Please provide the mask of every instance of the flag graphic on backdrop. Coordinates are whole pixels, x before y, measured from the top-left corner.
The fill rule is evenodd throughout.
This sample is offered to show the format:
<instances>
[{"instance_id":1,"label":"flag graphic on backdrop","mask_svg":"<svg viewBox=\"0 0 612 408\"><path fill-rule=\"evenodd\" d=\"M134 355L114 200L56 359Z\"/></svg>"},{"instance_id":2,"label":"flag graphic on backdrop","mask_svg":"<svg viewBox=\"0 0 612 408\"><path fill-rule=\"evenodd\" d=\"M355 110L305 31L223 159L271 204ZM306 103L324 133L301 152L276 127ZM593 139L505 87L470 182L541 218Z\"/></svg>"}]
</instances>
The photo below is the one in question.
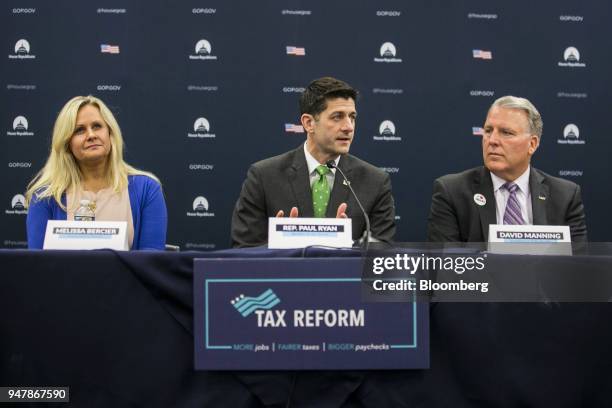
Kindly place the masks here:
<instances>
[{"instance_id":1,"label":"flag graphic on backdrop","mask_svg":"<svg viewBox=\"0 0 612 408\"><path fill-rule=\"evenodd\" d=\"M305 48L303 47L287 46L286 49L286 53L289 55L301 56L305 56Z\"/></svg>"},{"instance_id":2,"label":"flag graphic on backdrop","mask_svg":"<svg viewBox=\"0 0 612 408\"><path fill-rule=\"evenodd\" d=\"M102 53L119 54L120 52L119 46L118 45L100 44L101 52Z\"/></svg>"},{"instance_id":3,"label":"flag graphic on backdrop","mask_svg":"<svg viewBox=\"0 0 612 408\"><path fill-rule=\"evenodd\" d=\"M286 132L299 133L304 133L304 129L303 126L289 123L285 123L285 130Z\"/></svg>"},{"instance_id":4,"label":"flag graphic on backdrop","mask_svg":"<svg viewBox=\"0 0 612 408\"><path fill-rule=\"evenodd\" d=\"M491 51L487 51L475 49L473 51L473 58L489 60L492 59L492 53Z\"/></svg>"}]
</instances>

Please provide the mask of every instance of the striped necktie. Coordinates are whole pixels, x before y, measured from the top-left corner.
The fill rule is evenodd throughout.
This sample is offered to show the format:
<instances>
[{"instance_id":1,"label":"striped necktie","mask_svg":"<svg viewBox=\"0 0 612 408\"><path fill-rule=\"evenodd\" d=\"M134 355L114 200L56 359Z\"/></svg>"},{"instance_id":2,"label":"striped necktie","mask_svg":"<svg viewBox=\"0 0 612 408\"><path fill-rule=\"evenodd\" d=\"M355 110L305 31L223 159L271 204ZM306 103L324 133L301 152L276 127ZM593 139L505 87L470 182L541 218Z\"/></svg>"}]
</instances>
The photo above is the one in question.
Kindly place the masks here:
<instances>
[{"instance_id":1,"label":"striped necktie","mask_svg":"<svg viewBox=\"0 0 612 408\"><path fill-rule=\"evenodd\" d=\"M521 207L516 195L518 189L518 185L510 182L504 184L501 188L507 190L509 193L503 218L503 224L520 225L524 225L525 223L521 211Z\"/></svg>"}]
</instances>

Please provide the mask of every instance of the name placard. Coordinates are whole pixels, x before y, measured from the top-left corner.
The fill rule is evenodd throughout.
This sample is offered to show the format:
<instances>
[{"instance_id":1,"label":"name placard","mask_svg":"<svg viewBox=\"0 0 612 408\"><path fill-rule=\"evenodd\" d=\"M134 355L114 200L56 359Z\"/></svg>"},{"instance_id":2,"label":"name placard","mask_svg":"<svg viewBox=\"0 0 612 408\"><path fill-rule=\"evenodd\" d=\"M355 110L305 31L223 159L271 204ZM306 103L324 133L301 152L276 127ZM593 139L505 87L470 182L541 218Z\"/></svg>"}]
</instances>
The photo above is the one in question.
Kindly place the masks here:
<instances>
[{"instance_id":1,"label":"name placard","mask_svg":"<svg viewBox=\"0 0 612 408\"><path fill-rule=\"evenodd\" d=\"M569 226L533 225L513 225L491 224L489 227L489 251L497 253L524 254L538 254L571 255L571 238Z\"/></svg>"},{"instance_id":2,"label":"name placard","mask_svg":"<svg viewBox=\"0 0 612 408\"><path fill-rule=\"evenodd\" d=\"M313 245L321 245L333 247L352 247L352 219L326 218L285 218L269 217L268 247L275 249L301 248Z\"/></svg>"},{"instance_id":3,"label":"name placard","mask_svg":"<svg viewBox=\"0 0 612 408\"><path fill-rule=\"evenodd\" d=\"M256 259L194 259L194 288L195 368L203 370L276 370L315 369L319 370L358 369L390 369L429 368L429 308L427 303L411 302L362 302L362 286L361 277L363 260L356 258L262 258Z\"/></svg>"},{"instance_id":4,"label":"name placard","mask_svg":"<svg viewBox=\"0 0 612 408\"><path fill-rule=\"evenodd\" d=\"M128 250L127 229L127 223L124 221L78 221L56 220L48 220L47 225L43 249L60 249L64 250L93 249L101 249Z\"/></svg>"}]
</instances>

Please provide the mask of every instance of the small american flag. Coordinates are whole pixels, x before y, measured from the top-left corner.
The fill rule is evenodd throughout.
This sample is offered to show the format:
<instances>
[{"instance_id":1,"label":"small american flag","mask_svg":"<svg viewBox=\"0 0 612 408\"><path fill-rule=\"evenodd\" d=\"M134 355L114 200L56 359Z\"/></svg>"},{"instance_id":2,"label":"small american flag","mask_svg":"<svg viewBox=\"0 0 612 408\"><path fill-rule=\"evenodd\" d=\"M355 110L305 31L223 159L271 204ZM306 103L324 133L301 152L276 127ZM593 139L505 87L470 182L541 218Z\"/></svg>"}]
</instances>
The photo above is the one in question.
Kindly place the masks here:
<instances>
[{"instance_id":1,"label":"small american flag","mask_svg":"<svg viewBox=\"0 0 612 408\"><path fill-rule=\"evenodd\" d=\"M101 44L101 51L102 53L119 54L120 52L119 46L117 45L115 45Z\"/></svg>"},{"instance_id":2,"label":"small american flag","mask_svg":"<svg viewBox=\"0 0 612 408\"><path fill-rule=\"evenodd\" d=\"M285 126L285 130L286 132L299 133L304 133L304 129L303 126L299 125L292 124L290 123L286 123Z\"/></svg>"},{"instance_id":3,"label":"small american flag","mask_svg":"<svg viewBox=\"0 0 612 408\"><path fill-rule=\"evenodd\" d=\"M305 48L303 47L286 46L286 53L289 55L301 56L305 56Z\"/></svg>"},{"instance_id":4,"label":"small american flag","mask_svg":"<svg viewBox=\"0 0 612 408\"><path fill-rule=\"evenodd\" d=\"M478 136L483 136L484 134L483 128L479 127L472 127L472 131L473 135Z\"/></svg>"},{"instance_id":5,"label":"small american flag","mask_svg":"<svg viewBox=\"0 0 612 408\"><path fill-rule=\"evenodd\" d=\"M473 58L477 58L489 60L492 59L492 53L491 51L487 51L475 49L473 51Z\"/></svg>"}]
</instances>

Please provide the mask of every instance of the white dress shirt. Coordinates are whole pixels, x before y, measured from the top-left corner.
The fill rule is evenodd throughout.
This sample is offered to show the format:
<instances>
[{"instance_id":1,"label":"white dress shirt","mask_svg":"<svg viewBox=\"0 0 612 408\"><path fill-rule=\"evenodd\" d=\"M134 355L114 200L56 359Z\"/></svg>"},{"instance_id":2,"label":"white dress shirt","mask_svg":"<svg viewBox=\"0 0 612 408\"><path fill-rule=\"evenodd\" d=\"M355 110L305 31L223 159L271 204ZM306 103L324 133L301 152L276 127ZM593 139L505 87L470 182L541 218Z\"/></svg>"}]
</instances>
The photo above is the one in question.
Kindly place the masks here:
<instances>
[{"instance_id":1,"label":"white dress shirt","mask_svg":"<svg viewBox=\"0 0 612 408\"><path fill-rule=\"evenodd\" d=\"M307 141L304 145L304 151L309 173L310 183L311 188L316 181L320 178L319 174L316 170L317 167L321 165L309 152L307 148ZM333 184L334 182L336 169L334 168L326 175L330 191L330 193L333 188ZM338 156L334 161L337 167L339 162L340 156Z\"/></svg>"},{"instance_id":2,"label":"white dress shirt","mask_svg":"<svg viewBox=\"0 0 612 408\"><path fill-rule=\"evenodd\" d=\"M521 213L525 224L533 225L533 218L531 196L529 186L530 166L528 166L525 172L515 180L512 182L518 185L518 188L515 194L521 208ZM508 198L510 194L508 190L501 188L507 181L497 176L491 172L491 176L494 190L494 194L496 202L496 216L497 224L503 224L503 220Z\"/></svg>"}]
</instances>

